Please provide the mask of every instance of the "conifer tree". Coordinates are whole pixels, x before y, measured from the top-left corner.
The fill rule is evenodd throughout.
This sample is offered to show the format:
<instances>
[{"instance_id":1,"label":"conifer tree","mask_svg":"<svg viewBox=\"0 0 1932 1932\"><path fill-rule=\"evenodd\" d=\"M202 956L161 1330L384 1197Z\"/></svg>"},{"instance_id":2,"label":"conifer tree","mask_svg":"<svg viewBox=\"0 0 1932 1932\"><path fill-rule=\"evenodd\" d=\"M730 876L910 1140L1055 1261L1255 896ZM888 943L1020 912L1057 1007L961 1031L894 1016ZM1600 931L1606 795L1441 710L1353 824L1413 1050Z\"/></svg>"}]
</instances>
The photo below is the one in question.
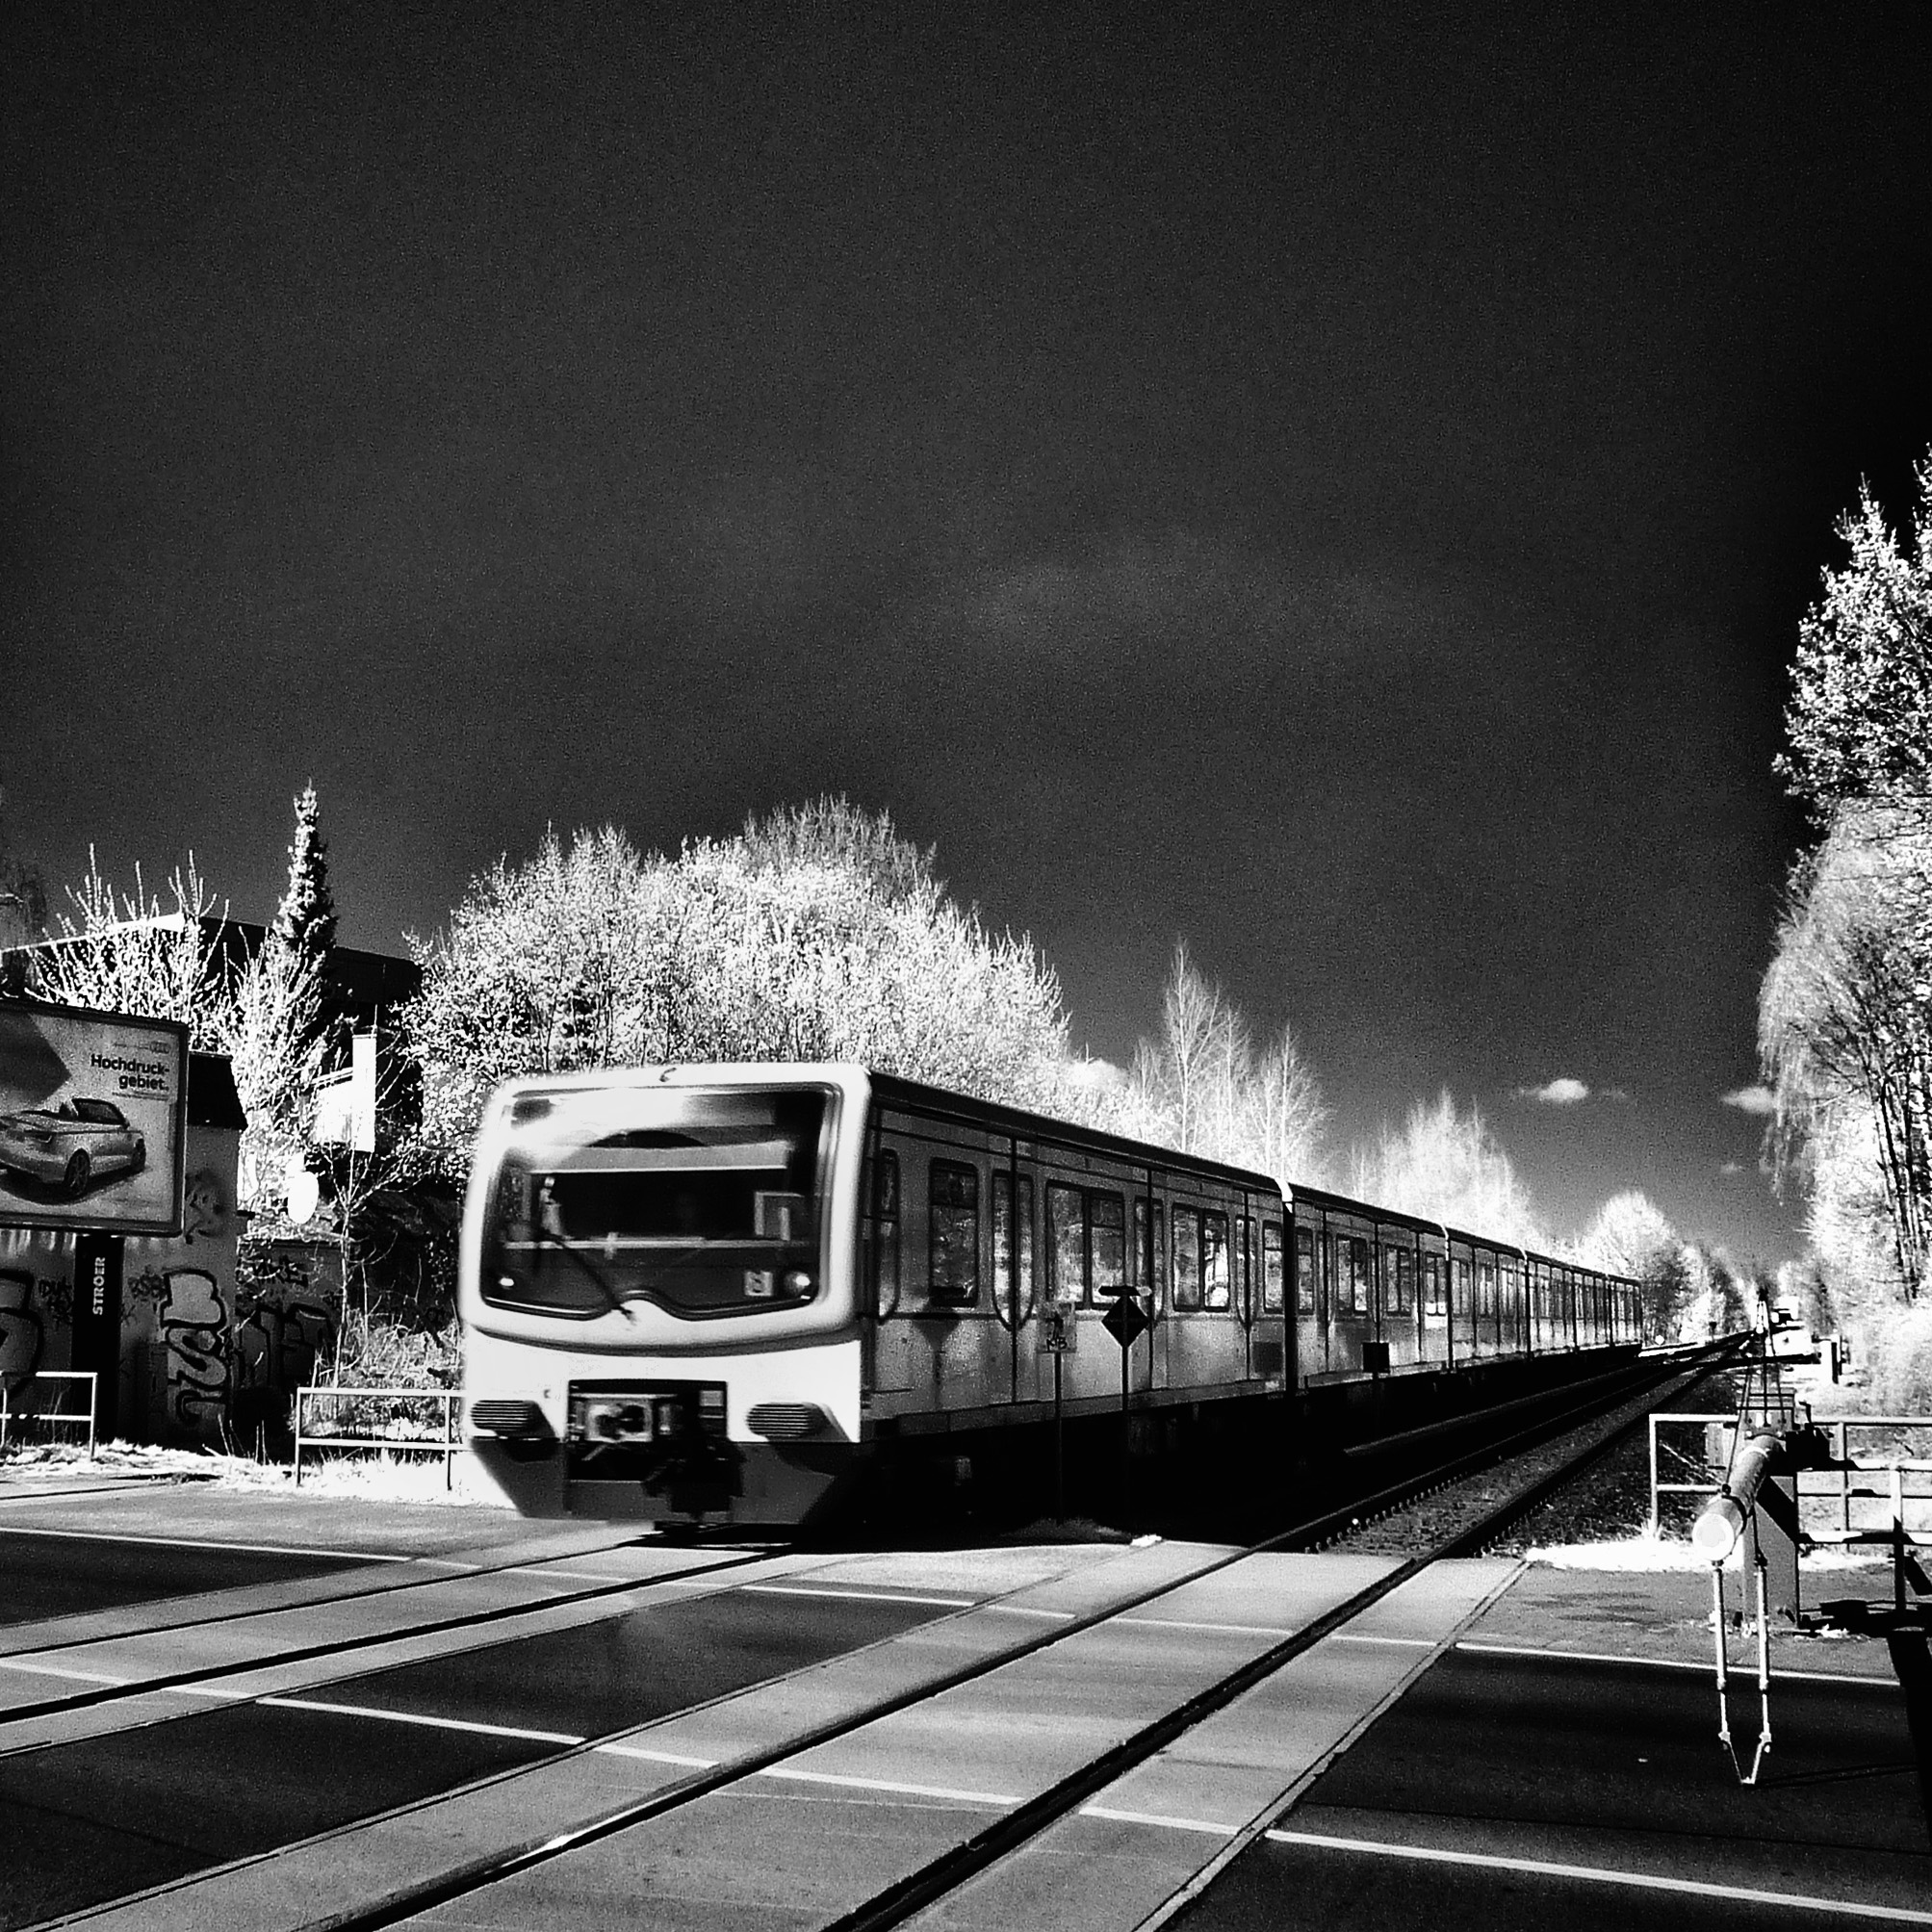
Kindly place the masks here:
<instances>
[{"instance_id":1,"label":"conifer tree","mask_svg":"<svg viewBox=\"0 0 1932 1932\"><path fill-rule=\"evenodd\" d=\"M319 828L320 807L312 780L295 802L296 813L296 838L289 850L290 863L287 888L271 929L272 935L307 964L318 964L333 942L336 926L334 901L328 880L327 844Z\"/></svg>"}]
</instances>

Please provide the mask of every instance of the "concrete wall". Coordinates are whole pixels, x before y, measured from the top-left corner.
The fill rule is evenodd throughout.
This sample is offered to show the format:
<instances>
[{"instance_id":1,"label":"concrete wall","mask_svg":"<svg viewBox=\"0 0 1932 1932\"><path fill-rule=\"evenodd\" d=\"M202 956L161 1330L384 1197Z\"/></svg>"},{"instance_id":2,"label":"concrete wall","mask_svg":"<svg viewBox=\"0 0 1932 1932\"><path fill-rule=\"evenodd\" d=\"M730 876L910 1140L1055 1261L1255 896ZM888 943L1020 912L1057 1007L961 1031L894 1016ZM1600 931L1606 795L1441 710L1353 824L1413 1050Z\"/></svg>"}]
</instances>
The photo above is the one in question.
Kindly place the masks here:
<instances>
[{"instance_id":1,"label":"concrete wall","mask_svg":"<svg viewBox=\"0 0 1932 1932\"><path fill-rule=\"evenodd\" d=\"M279 1418L295 1386L313 1378L316 1361L332 1341L341 1312L340 1275L329 1249L306 1244L270 1244L240 1252L243 1221L235 1205L240 1132L231 1128L190 1125L187 1138L187 1185L183 1234L166 1239L130 1236L125 1245L120 1321L118 1434L130 1440L252 1449L279 1447ZM17 1392L38 1370L63 1370L73 1365L74 1238L47 1231L0 1228L0 1376Z\"/></svg>"}]
</instances>

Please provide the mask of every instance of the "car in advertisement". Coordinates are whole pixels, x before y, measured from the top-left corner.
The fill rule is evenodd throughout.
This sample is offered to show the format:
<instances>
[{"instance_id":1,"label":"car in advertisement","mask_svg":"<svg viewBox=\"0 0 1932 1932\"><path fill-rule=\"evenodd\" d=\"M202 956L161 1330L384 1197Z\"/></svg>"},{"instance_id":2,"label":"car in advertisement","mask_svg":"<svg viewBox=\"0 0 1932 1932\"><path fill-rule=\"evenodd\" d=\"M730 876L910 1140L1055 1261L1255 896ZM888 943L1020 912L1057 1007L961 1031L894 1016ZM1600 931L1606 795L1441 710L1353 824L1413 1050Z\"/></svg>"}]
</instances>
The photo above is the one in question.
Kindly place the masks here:
<instances>
[{"instance_id":1,"label":"car in advertisement","mask_svg":"<svg viewBox=\"0 0 1932 1932\"><path fill-rule=\"evenodd\" d=\"M179 1232L185 1144L188 1029L178 1022L26 1003L0 1002L0 1224L161 1234Z\"/></svg>"}]
</instances>

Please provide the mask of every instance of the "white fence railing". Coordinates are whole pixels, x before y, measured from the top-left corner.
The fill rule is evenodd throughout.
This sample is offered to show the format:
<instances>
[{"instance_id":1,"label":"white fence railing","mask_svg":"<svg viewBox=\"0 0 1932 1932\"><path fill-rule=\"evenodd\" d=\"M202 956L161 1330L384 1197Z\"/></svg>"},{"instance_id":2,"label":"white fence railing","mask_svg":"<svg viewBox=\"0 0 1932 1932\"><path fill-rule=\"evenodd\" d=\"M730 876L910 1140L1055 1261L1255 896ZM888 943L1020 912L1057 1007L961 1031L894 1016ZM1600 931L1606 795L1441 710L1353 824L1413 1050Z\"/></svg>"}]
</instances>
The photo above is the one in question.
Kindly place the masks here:
<instances>
[{"instance_id":1,"label":"white fence railing","mask_svg":"<svg viewBox=\"0 0 1932 1932\"><path fill-rule=\"evenodd\" d=\"M1834 1454L1833 1466L1793 1471L1798 1500L1815 1506L1803 1533L1812 1543L1874 1544L1896 1540L1922 1548L1932 1543L1932 1458L1896 1440L1901 1431L1920 1431L1932 1438L1932 1415L1862 1415L1814 1418L1815 1427L1826 1431ZM1662 1497L1669 1494L1716 1495L1722 1488L1721 1467L1728 1458L1737 1413L1658 1413L1649 1416L1650 1496L1648 1524L1651 1534L1659 1533ZM1693 1481L1663 1481L1661 1472L1661 1453L1659 1426L1702 1426L1706 1431L1719 1430L1717 1452L1702 1458L1720 1474ZM1888 1434L1895 1438L1890 1451L1870 1438ZM1854 1522L1858 1513L1877 1516L1877 1521ZM1819 1514L1836 1515L1833 1526L1818 1521ZM1854 1509L1860 1504L1878 1506L1876 1511Z\"/></svg>"},{"instance_id":2,"label":"white fence railing","mask_svg":"<svg viewBox=\"0 0 1932 1932\"><path fill-rule=\"evenodd\" d=\"M453 1458L461 1445L458 1434L460 1394L454 1391L387 1387L347 1387L304 1385L297 1389L295 1405L295 1481L299 1487L305 1448L312 1457L322 1450L438 1454L444 1459L446 1489L451 1485ZM432 1424L408 1411L439 1409L439 1419ZM348 1404L351 1413L337 1423L325 1411Z\"/></svg>"},{"instance_id":3,"label":"white fence railing","mask_svg":"<svg viewBox=\"0 0 1932 1932\"><path fill-rule=\"evenodd\" d=\"M18 1392L21 1396L41 1383L85 1384L85 1411L73 1412L60 1406L65 1389L56 1394L56 1408L49 1410L39 1406L22 1407L8 1387L4 1378L0 1378L0 1449L7 1445L11 1430L26 1420L51 1428L86 1429L89 1457L95 1455L96 1373L92 1372L40 1370L27 1378Z\"/></svg>"}]
</instances>

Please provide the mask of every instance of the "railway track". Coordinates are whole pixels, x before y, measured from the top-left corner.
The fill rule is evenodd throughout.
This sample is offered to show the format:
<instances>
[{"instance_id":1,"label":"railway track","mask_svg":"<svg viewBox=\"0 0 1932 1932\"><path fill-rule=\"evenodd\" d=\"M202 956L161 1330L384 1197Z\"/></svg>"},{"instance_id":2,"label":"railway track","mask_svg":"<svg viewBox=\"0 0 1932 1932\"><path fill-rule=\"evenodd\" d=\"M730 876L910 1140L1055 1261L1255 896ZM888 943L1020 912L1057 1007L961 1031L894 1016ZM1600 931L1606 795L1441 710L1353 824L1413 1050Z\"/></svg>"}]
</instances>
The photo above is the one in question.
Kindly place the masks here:
<instances>
[{"instance_id":1,"label":"railway track","mask_svg":"<svg viewBox=\"0 0 1932 1932\"><path fill-rule=\"evenodd\" d=\"M1236 1552L1133 1552L1146 1582L1084 1610L1069 1597L1027 1588L963 1607L906 1640L892 1638L639 1728L582 1738L536 1764L61 1921L144 1928L226 1922L288 1928L545 1922L547 1893L613 1884L631 1904L681 1859L786 1798L913 1808L919 1827L883 1862L860 1858L829 1892L821 1879L810 1922L847 1929L954 1921L948 1904L1078 1818L1134 1816L1099 1801L1332 1640L1399 1644L1420 1640L1356 1635L1450 1559L1483 1547L1638 1418L1710 1365L1664 1363L1632 1418L1542 1463L1535 1477L1405 1558L1294 1557L1378 1508L1392 1508L1453 1473L1437 1468ZM1070 1682L1089 1701L1115 1699L1103 1723L1083 1704L1065 1739L1043 1738L1008 1777L964 1782L953 1735L985 1743L992 1713L1038 1713ZM1217 1868L1279 1812L1280 1797L1209 1845L1200 1871ZM760 1585L750 1556L712 1568L721 1589L739 1584L829 1596L810 1584ZM1272 1611L1295 1564L1300 1595L1289 1613ZM1546 1417L1519 1435L1543 1440L1575 1417ZM1492 1443L1457 1461L1492 1467L1507 1446ZM634 1583L581 1592L581 1598L643 1588ZM613 1770L636 1789L613 1802ZM882 1776L851 1768L877 1760Z\"/></svg>"},{"instance_id":2,"label":"railway track","mask_svg":"<svg viewBox=\"0 0 1932 1932\"><path fill-rule=\"evenodd\" d=\"M25 1644L0 1655L0 1683L20 1677L84 1683L88 1687L0 1705L0 1759L39 1741L16 1735L21 1726L94 1707L198 1687L260 1670L310 1664L431 1636L454 1636L684 1582L701 1581L770 1560L765 1551L691 1558L683 1568L573 1584L566 1563L611 1554L636 1543L634 1533L544 1561L464 1565L452 1576L394 1578L319 1598L298 1598L283 1608L210 1610L179 1620L144 1624L90 1641L68 1637ZM212 1654L206 1662L128 1674L90 1668L147 1639L177 1639L192 1632ZM372 1627L310 1642L294 1636L301 1622L321 1611L376 1606L393 1612ZM447 1599L514 1575L552 1585L524 1599L469 1608L452 1607ZM244 1662L229 1643L246 1648Z\"/></svg>"}]
</instances>

